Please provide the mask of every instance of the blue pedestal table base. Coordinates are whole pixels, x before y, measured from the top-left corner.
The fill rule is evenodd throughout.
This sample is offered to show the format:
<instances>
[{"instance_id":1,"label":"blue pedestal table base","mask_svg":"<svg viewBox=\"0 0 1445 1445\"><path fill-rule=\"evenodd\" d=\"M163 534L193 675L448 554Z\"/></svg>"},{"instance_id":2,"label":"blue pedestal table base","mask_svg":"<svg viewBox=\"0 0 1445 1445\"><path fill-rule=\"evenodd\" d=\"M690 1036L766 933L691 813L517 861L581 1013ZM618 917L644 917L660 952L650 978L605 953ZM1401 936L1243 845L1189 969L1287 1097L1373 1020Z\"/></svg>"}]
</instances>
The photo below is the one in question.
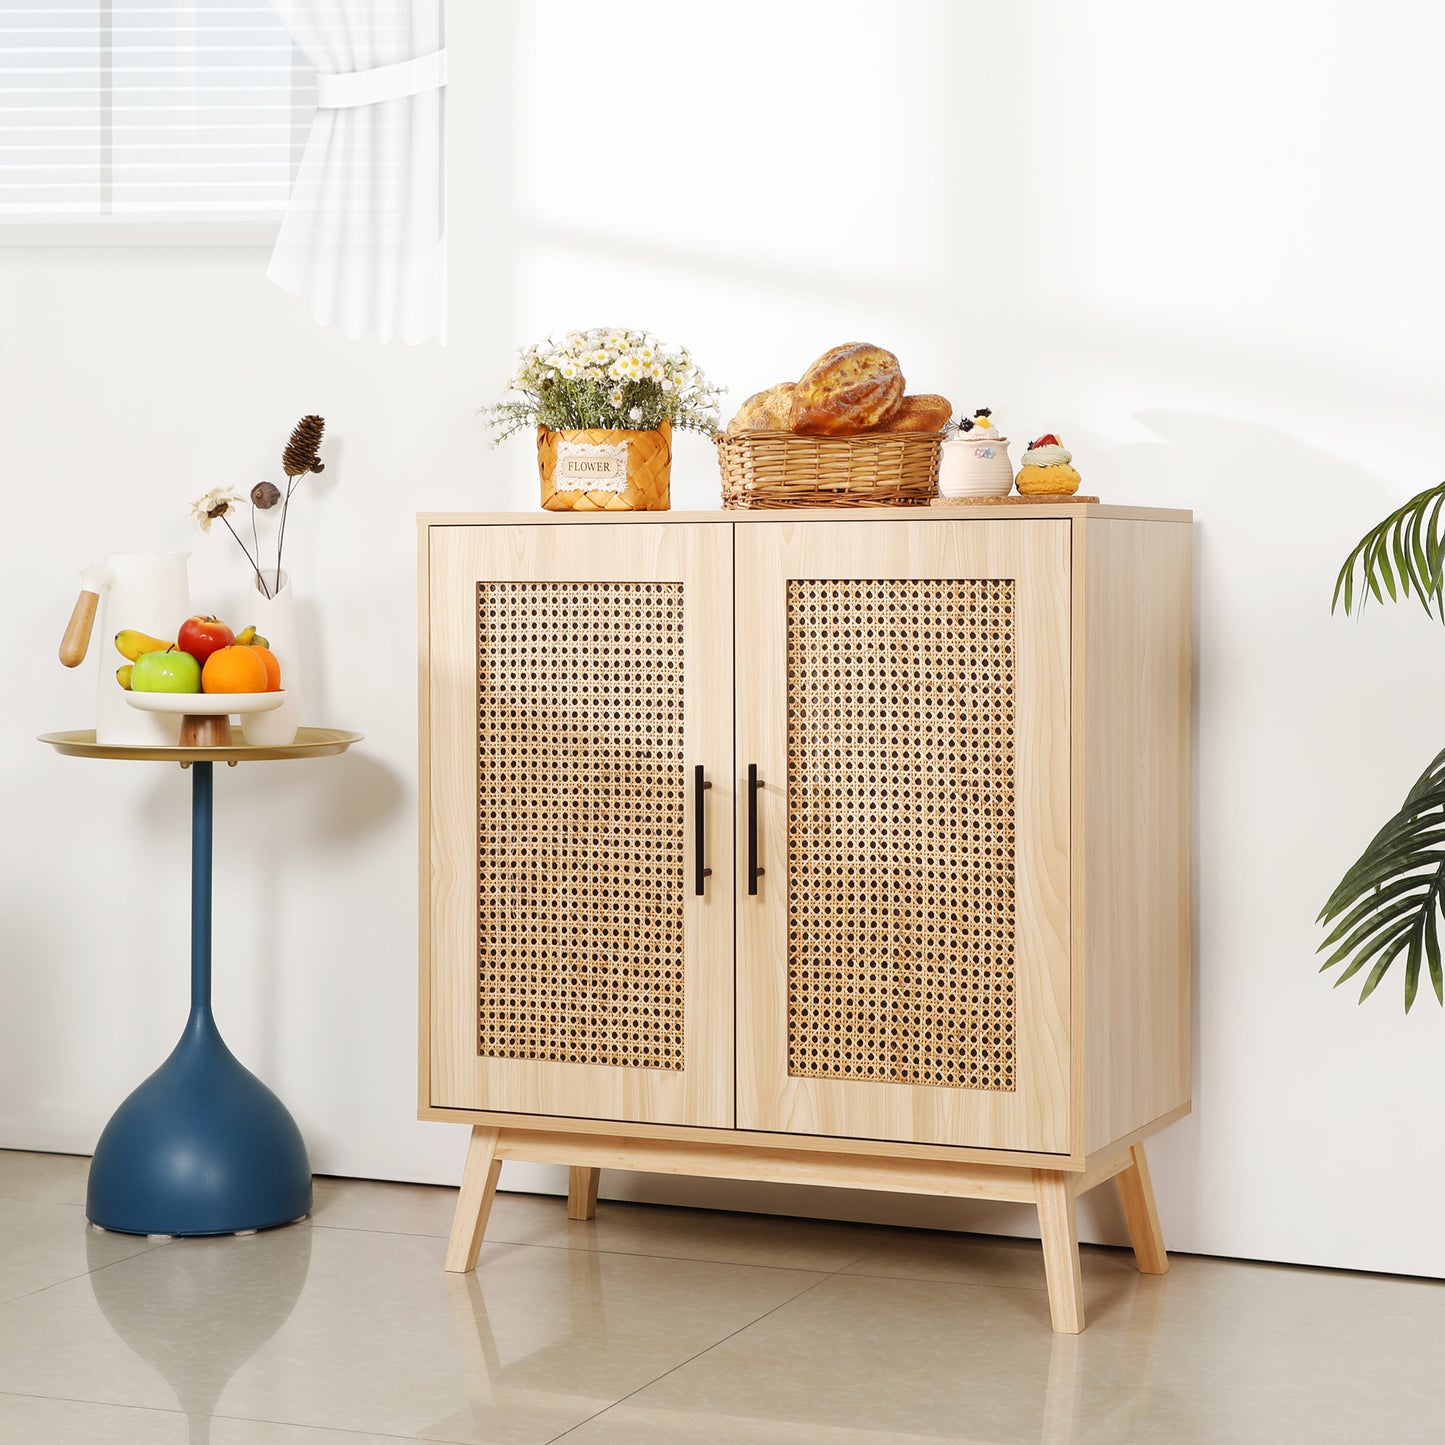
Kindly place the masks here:
<instances>
[{"instance_id":1,"label":"blue pedestal table base","mask_svg":"<svg viewBox=\"0 0 1445 1445\"><path fill-rule=\"evenodd\" d=\"M239 1063L221 1038L211 1010L212 763L193 762L192 851L192 1009L183 1035L167 1060L124 1101L102 1132L89 1173L86 1212L91 1222L108 1230L134 1234L185 1236L242 1233L294 1222L311 1211L313 1182L304 1141L291 1115L273 1092Z\"/></svg>"}]
</instances>

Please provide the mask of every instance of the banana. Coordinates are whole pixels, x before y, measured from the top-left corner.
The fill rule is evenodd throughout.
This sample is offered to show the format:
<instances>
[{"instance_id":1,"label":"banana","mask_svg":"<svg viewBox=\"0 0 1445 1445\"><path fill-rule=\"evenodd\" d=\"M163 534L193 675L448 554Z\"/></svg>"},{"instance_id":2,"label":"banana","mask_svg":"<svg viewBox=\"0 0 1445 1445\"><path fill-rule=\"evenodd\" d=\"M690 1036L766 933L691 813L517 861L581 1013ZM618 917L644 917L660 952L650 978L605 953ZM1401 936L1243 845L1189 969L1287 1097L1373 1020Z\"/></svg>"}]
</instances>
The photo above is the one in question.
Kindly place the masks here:
<instances>
[{"instance_id":1,"label":"banana","mask_svg":"<svg viewBox=\"0 0 1445 1445\"><path fill-rule=\"evenodd\" d=\"M235 637L233 645L240 646L247 646L252 644L256 639L256 629L254 625L250 625L245 628Z\"/></svg>"},{"instance_id":2,"label":"banana","mask_svg":"<svg viewBox=\"0 0 1445 1445\"><path fill-rule=\"evenodd\" d=\"M131 677L133 669L133 664L126 664L117 669L116 675L117 681L121 687L126 690L131 690Z\"/></svg>"},{"instance_id":3,"label":"banana","mask_svg":"<svg viewBox=\"0 0 1445 1445\"><path fill-rule=\"evenodd\" d=\"M257 646L269 649L269 642L267 638L261 635L257 634L251 638L251 644Z\"/></svg>"},{"instance_id":4,"label":"banana","mask_svg":"<svg viewBox=\"0 0 1445 1445\"><path fill-rule=\"evenodd\" d=\"M117 650L124 658L133 663L144 653L156 651L164 651L175 646L174 641L156 638L133 629L126 629L117 633L114 640Z\"/></svg>"}]
</instances>

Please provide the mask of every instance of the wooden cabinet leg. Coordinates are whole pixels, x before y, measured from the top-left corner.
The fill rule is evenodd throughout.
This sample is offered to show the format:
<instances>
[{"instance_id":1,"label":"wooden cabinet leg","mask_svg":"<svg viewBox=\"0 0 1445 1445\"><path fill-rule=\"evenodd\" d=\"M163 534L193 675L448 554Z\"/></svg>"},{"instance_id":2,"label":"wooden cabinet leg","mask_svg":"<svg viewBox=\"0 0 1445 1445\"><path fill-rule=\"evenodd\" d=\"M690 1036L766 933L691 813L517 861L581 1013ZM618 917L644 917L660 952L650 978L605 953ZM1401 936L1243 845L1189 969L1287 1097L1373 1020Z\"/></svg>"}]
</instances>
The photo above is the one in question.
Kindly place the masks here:
<instances>
[{"instance_id":1,"label":"wooden cabinet leg","mask_svg":"<svg viewBox=\"0 0 1445 1445\"><path fill-rule=\"evenodd\" d=\"M445 1270L463 1274L475 1268L495 1194L502 1161L495 1156L501 1130L475 1125L472 1130L445 1261Z\"/></svg>"},{"instance_id":2,"label":"wooden cabinet leg","mask_svg":"<svg viewBox=\"0 0 1445 1445\"><path fill-rule=\"evenodd\" d=\"M586 1221L595 1218L600 1169L574 1166L569 1168L569 1182L567 1215L569 1220Z\"/></svg>"},{"instance_id":3,"label":"wooden cabinet leg","mask_svg":"<svg viewBox=\"0 0 1445 1445\"><path fill-rule=\"evenodd\" d=\"M1047 1285L1053 1329L1061 1333L1078 1334L1084 1327L1081 1276L1072 1177L1062 1172L1037 1170L1033 1175L1045 1264Z\"/></svg>"},{"instance_id":4,"label":"wooden cabinet leg","mask_svg":"<svg viewBox=\"0 0 1445 1445\"><path fill-rule=\"evenodd\" d=\"M1169 1266L1143 1144L1135 1144L1130 1151L1130 1165L1115 1176L1139 1270L1147 1274L1166 1274Z\"/></svg>"}]
</instances>

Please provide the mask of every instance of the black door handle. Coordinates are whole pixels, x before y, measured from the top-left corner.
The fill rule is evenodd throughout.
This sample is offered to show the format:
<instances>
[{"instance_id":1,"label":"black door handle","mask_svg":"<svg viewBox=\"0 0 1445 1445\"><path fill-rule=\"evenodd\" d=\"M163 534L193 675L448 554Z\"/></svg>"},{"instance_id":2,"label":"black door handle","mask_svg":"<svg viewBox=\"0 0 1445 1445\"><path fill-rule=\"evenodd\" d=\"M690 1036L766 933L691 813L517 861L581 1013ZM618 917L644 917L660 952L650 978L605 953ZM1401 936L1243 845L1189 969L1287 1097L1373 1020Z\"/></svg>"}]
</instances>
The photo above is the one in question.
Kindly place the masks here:
<instances>
[{"instance_id":1,"label":"black door handle","mask_svg":"<svg viewBox=\"0 0 1445 1445\"><path fill-rule=\"evenodd\" d=\"M704 767L699 763L694 770L694 845L695 867L695 894L701 897L704 893L704 881L713 871L705 865L705 833L704 794L714 785L704 779Z\"/></svg>"},{"instance_id":2,"label":"black door handle","mask_svg":"<svg viewBox=\"0 0 1445 1445\"><path fill-rule=\"evenodd\" d=\"M748 895L757 895L757 881L766 871L758 865L757 794L764 784L758 773L757 764L749 764L748 773Z\"/></svg>"}]
</instances>

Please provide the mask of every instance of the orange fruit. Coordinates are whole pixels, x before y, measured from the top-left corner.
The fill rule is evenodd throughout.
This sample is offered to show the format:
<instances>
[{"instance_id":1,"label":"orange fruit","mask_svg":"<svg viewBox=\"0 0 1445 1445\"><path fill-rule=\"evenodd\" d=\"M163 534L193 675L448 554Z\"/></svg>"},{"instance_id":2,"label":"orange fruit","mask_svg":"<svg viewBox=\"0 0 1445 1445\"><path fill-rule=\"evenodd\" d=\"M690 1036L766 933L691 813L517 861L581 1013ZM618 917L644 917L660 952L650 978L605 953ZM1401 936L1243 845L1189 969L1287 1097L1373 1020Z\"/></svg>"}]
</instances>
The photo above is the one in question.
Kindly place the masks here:
<instances>
[{"instance_id":1,"label":"orange fruit","mask_svg":"<svg viewBox=\"0 0 1445 1445\"><path fill-rule=\"evenodd\" d=\"M250 644L250 650L260 657L266 669L267 675L266 691L280 691L282 687L281 678L281 671L279 662L268 647L258 644Z\"/></svg>"},{"instance_id":2,"label":"orange fruit","mask_svg":"<svg viewBox=\"0 0 1445 1445\"><path fill-rule=\"evenodd\" d=\"M231 645L218 649L207 658L202 670L201 689L203 693L240 693L263 692L267 690L268 673L265 664L252 647Z\"/></svg>"}]
</instances>

